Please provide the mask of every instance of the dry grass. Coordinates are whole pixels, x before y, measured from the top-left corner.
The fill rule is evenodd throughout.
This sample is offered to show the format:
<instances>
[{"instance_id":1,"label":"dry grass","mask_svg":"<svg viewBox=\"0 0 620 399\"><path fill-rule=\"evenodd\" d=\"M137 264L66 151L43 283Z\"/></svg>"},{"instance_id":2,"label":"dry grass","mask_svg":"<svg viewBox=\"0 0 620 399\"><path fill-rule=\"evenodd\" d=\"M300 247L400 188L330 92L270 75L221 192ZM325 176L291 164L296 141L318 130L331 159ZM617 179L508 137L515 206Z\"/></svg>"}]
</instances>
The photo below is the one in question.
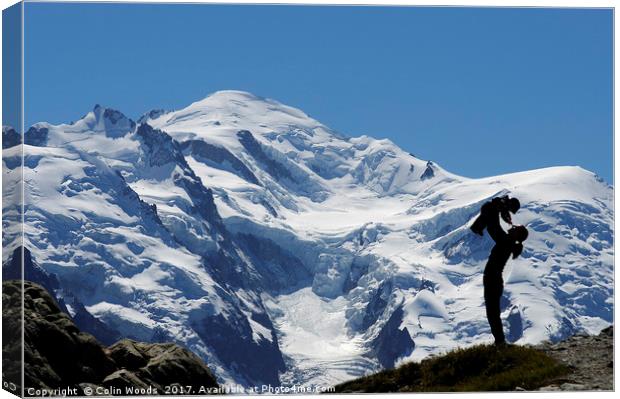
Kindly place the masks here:
<instances>
[{"instance_id":1,"label":"dry grass","mask_svg":"<svg viewBox=\"0 0 620 399\"><path fill-rule=\"evenodd\" d=\"M441 356L426 359L419 363L407 363L395 369L388 370L337 385L335 388L338 393L355 392L436 392L497 391L510 391L518 387L530 390L543 386L546 381L569 372L567 368L540 351L529 347L511 345L497 348L493 345L480 345L465 349L458 349Z\"/></svg>"}]
</instances>

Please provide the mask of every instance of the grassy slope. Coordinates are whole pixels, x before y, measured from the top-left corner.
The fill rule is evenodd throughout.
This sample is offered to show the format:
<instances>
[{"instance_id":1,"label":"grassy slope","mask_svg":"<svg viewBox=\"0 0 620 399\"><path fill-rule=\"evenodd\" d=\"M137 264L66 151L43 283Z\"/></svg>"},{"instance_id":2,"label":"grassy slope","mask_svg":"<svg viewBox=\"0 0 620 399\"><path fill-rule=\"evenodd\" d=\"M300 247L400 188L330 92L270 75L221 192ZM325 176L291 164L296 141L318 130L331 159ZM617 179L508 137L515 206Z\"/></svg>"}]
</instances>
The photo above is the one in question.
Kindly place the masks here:
<instances>
[{"instance_id":1,"label":"grassy slope","mask_svg":"<svg viewBox=\"0 0 620 399\"><path fill-rule=\"evenodd\" d=\"M407 363L395 369L385 370L378 373L340 384L335 387L337 392L438 392L461 391L509 391L519 387L529 390L542 386L550 379L568 372L567 368L540 351L532 348L512 345L499 348L492 345L480 345L465 349L458 349L441 356L428 358L419 363Z\"/></svg>"}]
</instances>

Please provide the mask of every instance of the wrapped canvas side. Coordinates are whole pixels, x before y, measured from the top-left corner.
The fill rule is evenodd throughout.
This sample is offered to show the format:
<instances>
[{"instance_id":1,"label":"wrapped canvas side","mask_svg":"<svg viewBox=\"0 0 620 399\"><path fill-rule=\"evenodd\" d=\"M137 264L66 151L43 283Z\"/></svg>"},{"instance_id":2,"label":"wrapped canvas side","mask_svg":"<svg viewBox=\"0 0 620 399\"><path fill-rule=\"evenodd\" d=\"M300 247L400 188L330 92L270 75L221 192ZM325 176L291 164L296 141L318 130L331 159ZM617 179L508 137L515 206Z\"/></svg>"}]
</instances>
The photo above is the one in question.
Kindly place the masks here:
<instances>
[{"instance_id":1,"label":"wrapped canvas side","mask_svg":"<svg viewBox=\"0 0 620 399\"><path fill-rule=\"evenodd\" d=\"M3 389L18 396L23 396L24 353L23 348L24 319L23 312L23 250L23 150L22 141L23 133L22 80L23 2L3 10L3 38L2 113L2 167L2 315L2 377Z\"/></svg>"}]
</instances>

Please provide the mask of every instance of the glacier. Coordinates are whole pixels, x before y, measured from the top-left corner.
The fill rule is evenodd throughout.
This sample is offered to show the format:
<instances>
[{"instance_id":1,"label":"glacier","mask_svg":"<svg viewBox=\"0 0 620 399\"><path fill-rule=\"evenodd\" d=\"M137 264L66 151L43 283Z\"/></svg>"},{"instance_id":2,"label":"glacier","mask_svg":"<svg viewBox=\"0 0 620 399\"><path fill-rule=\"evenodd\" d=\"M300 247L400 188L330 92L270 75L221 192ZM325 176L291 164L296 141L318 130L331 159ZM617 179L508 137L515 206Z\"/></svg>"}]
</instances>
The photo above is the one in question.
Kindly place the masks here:
<instances>
[{"instance_id":1,"label":"glacier","mask_svg":"<svg viewBox=\"0 0 620 399\"><path fill-rule=\"evenodd\" d=\"M531 230L522 256L506 265L502 315L509 340L518 344L534 344L546 340L556 341L578 332L594 334L611 324L613 316L613 188L593 173L576 166L553 167L479 179L466 178L445 170L434 160L421 160L386 139L351 137L327 127L296 108L242 91L219 91L178 111L153 110L133 120L118 111L98 105L74 123L55 125L40 121L25 132L23 147L14 129L3 127L3 171L6 182L20 166L23 149L24 209L24 243L37 267L58 281L53 293L86 323L99 323L91 329L150 342L174 341L204 358L221 383L327 386L411 360L492 340L484 311L481 274L493 242L468 231L483 202L505 193L520 199L522 207L513 219ZM3 265L10 265L20 232L6 218L15 217L15 187L4 184Z\"/></svg>"}]
</instances>

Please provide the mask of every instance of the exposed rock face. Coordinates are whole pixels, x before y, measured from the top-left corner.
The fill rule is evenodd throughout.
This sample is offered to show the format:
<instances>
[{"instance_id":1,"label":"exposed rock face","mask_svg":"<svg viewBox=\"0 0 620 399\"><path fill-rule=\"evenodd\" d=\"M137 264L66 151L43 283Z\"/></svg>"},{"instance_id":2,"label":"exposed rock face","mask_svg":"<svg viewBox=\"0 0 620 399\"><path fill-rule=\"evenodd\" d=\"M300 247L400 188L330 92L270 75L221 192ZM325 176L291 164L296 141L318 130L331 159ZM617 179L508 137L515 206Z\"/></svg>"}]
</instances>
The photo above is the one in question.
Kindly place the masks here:
<instances>
[{"instance_id":1,"label":"exposed rock face","mask_svg":"<svg viewBox=\"0 0 620 399\"><path fill-rule=\"evenodd\" d=\"M270 239L250 234L239 233L236 237L241 246L249 257L251 257L252 262L259 273L262 285L264 289L275 294L292 290L302 284L311 282L313 277L311 271L307 270L302 261L287 249L281 247Z\"/></svg>"},{"instance_id":2,"label":"exposed rock face","mask_svg":"<svg viewBox=\"0 0 620 399\"><path fill-rule=\"evenodd\" d=\"M200 386L217 387L216 379L211 372L197 356L173 343L157 344L150 344L124 339L106 349L106 353L114 360L119 370L106 377L103 382L103 386L131 386L135 383L157 388L160 394L164 392L164 387L176 384L196 387Z\"/></svg>"},{"instance_id":3,"label":"exposed rock face","mask_svg":"<svg viewBox=\"0 0 620 399\"><path fill-rule=\"evenodd\" d=\"M375 323L384 311L388 303L389 295L392 288L390 281L382 283L376 293L372 296L367 305L361 327L364 330L368 329L371 325Z\"/></svg>"},{"instance_id":4,"label":"exposed rock face","mask_svg":"<svg viewBox=\"0 0 620 399\"><path fill-rule=\"evenodd\" d=\"M547 343L538 346L547 354L565 364L573 371L569 374L540 389L547 391L613 390L613 373L614 369L613 326L609 326L596 336L582 335L575 335L564 341L553 344Z\"/></svg>"},{"instance_id":5,"label":"exposed rock face","mask_svg":"<svg viewBox=\"0 0 620 399\"><path fill-rule=\"evenodd\" d=\"M173 140L170 136L158 130L154 129L149 124L141 124L136 131L136 135L141 141L143 145L144 157L141 162L151 167L156 167L163 166L169 163L177 163L185 169L188 168L187 164L181 153L181 150L178 143Z\"/></svg>"},{"instance_id":6,"label":"exposed rock face","mask_svg":"<svg viewBox=\"0 0 620 399\"><path fill-rule=\"evenodd\" d=\"M105 345L109 345L120 339L120 333L107 325L97 318L93 316L77 298L73 297L73 301L71 303L67 302L67 305L71 305L74 312L72 319L78 328L82 331L92 335L101 343Z\"/></svg>"},{"instance_id":7,"label":"exposed rock face","mask_svg":"<svg viewBox=\"0 0 620 399\"><path fill-rule=\"evenodd\" d=\"M234 321L235 328L231 328L224 318L218 315L205 318L197 322L194 328L205 342L209 343L217 355L227 366L235 368L254 381L261 381L276 386L280 384L279 373L285 370L285 364L281 353L278 348L277 338L273 332L270 340L261 338L258 343L250 339L244 334L251 333L251 327L246 319L240 318ZM252 320L273 331L273 327L268 317L260 314L254 314ZM256 359L260 359L259 366Z\"/></svg>"},{"instance_id":8,"label":"exposed rock face","mask_svg":"<svg viewBox=\"0 0 620 399\"><path fill-rule=\"evenodd\" d=\"M86 122L90 125L91 129L98 131L103 130L107 137L116 138L121 137L135 129L135 122L127 117L119 111L104 107L98 104L94 108L92 114L93 117L88 119Z\"/></svg>"},{"instance_id":9,"label":"exposed rock face","mask_svg":"<svg viewBox=\"0 0 620 399\"><path fill-rule=\"evenodd\" d=\"M114 394L126 394L125 387L142 388L151 388L153 393L164 394L164 387L175 384L208 387L217 387L216 380L206 365L193 353L172 343L152 344L123 340L106 349L92 335L80 332L68 315L62 312L52 297L42 286L29 282L24 282L24 315L25 319L24 338L25 376L25 388L39 388L52 389L62 387L76 387L80 393L87 387L113 387L121 390L110 391ZM11 306L20 301L21 282L17 280L3 281L3 308L19 310L19 306ZM9 312L3 312L4 331L18 331L20 320ZM2 351L6 353L11 349L5 346Z\"/></svg>"},{"instance_id":10,"label":"exposed rock face","mask_svg":"<svg viewBox=\"0 0 620 399\"><path fill-rule=\"evenodd\" d=\"M237 134L241 143L251 156L264 165L267 172L275 178L286 178L294 182L294 178L286 166L273 159L266 153L259 143L249 131L245 130L241 130Z\"/></svg>"},{"instance_id":11,"label":"exposed rock face","mask_svg":"<svg viewBox=\"0 0 620 399\"><path fill-rule=\"evenodd\" d=\"M29 145L36 146L45 146L47 143L49 130L47 127L34 125L34 126L30 127L26 133L24 137L24 143Z\"/></svg>"},{"instance_id":12,"label":"exposed rock face","mask_svg":"<svg viewBox=\"0 0 620 399\"><path fill-rule=\"evenodd\" d=\"M188 140L181 144L185 154L191 154L197 160L211 166L229 171L238 175L247 181L253 184L260 184L255 175L250 171L246 165L225 148L213 145L200 140Z\"/></svg>"},{"instance_id":13,"label":"exposed rock face","mask_svg":"<svg viewBox=\"0 0 620 399\"><path fill-rule=\"evenodd\" d=\"M435 176L435 171L434 173L433 165L432 161L428 161L426 167L425 171L423 173L420 177L421 180L424 180L429 179Z\"/></svg>"},{"instance_id":14,"label":"exposed rock face","mask_svg":"<svg viewBox=\"0 0 620 399\"><path fill-rule=\"evenodd\" d=\"M9 126L3 126L2 131L2 148L9 148L21 144L21 137L17 131L13 128Z\"/></svg>"},{"instance_id":15,"label":"exposed rock face","mask_svg":"<svg viewBox=\"0 0 620 399\"><path fill-rule=\"evenodd\" d=\"M30 251L26 248L19 246L14 250L12 255L8 262L3 267L2 274L3 280L18 280L22 278L22 251L24 256L23 263L23 278L29 281L33 281L45 288L48 292L52 293L59 288L59 283L56 275L47 272L33 261Z\"/></svg>"},{"instance_id":16,"label":"exposed rock face","mask_svg":"<svg viewBox=\"0 0 620 399\"><path fill-rule=\"evenodd\" d=\"M395 361L404 354L409 355L413 350L415 345L406 327L402 329L398 328L402 321L403 312L402 307L398 307L394 312L373 343L374 343L374 353L383 368L390 368L394 367Z\"/></svg>"}]
</instances>

